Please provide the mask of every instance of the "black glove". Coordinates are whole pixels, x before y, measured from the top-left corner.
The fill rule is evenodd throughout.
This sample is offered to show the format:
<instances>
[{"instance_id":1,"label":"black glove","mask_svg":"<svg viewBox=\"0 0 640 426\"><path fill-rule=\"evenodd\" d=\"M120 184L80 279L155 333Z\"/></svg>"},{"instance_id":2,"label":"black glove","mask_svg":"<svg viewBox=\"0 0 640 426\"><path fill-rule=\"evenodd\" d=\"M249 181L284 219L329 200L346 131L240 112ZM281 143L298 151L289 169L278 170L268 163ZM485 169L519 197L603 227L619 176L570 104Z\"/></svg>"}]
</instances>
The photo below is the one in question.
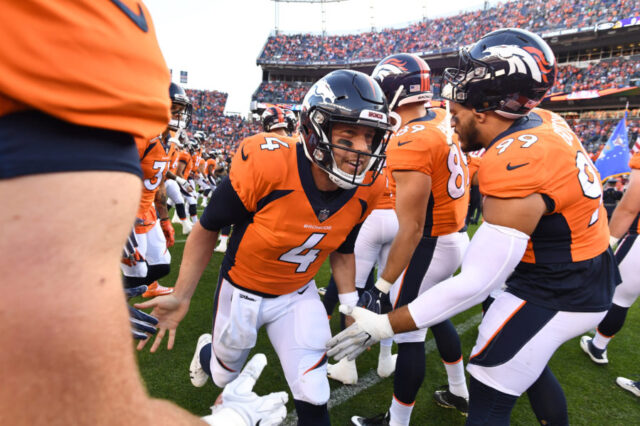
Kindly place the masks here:
<instances>
[{"instance_id":1,"label":"black glove","mask_svg":"<svg viewBox=\"0 0 640 426\"><path fill-rule=\"evenodd\" d=\"M144 340L148 338L148 334L154 334L158 331L155 326L158 324L158 320L154 317L129 305L127 305L129 312L131 331L134 339L140 340ZM127 300L133 297L140 296L147 290L147 286L142 285L136 287L124 289Z\"/></svg>"},{"instance_id":2,"label":"black glove","mask_svg":"<svg viewBox=\"0 0 640 426\"><path fill-rule=\"evenodd\" d=\"M363 293L360 297L356 306L364 308L378 314L382 314L390 312L392 308L388 294L381 292L375 285L373 287L363 292Z\"/></svg>"}]
</instances>

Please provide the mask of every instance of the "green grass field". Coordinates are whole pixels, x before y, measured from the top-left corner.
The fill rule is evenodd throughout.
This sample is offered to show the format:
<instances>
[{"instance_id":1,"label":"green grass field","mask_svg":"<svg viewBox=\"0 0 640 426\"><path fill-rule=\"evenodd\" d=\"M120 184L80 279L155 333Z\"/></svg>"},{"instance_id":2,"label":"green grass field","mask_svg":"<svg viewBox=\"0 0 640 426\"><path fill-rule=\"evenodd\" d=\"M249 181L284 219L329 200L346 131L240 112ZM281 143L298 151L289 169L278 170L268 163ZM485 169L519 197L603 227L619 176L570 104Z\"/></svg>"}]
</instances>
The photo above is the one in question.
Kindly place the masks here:
<instances>
[{"instance_id":1,"label":"green grass field","mask_svg":"<svg viewBox=\"0 0 640 426\"><path fill-rule=\"evenodd\" d=\"M570 421L572 425L617 425L640 424L640 399L618 387L615 383L616 376L634 377L640 373L640 367L635 349L640 335L640 310L637 302L629 311L625 326L609 346L609 365L601 366L592 363L579 347L578 338L565 343L556 353L550 362L551 368L562 384L568 401ZM170 400L197 415L210 414L210 408L220 391L210 381L204 388L195 388L190 383L188 370L198 336L211 331L213 298L222 254L215 253L201 280L191 303L190 310L178 329L174 350L166 351L166 343L154 354L148 353L148 347L138 354L139 367L151 396ZM348 425L351 415L373 415L387 410L392 395L393 377L380 380L375 372L378 350L377 346L358 358L359 385L347 386L331 380L332 397L329 403L332 425ZM426 348L426 376L416 402L412 417L412 425L464 425L465 419L456 411L438 407L432 400L432 393L438 386L446 383L446 373L429 332ZM258 394L288 389L278 359L262 329L254 352L265 353L269 362L255 388ZM475 341L481 308L476 307L453 318L453 322L459 331L466 362ZM172 270L170 275L160 280L163 285L174 285L181 259L185 236L181 236L178 225L176 232L177 243L172 249ZM533 425L537 422L524 395L518 402L512 414L512 425ZM325 264L316 278L319 287L327 284L329 277L329 267ZM293 405L290 401L288 408L289 416L285 424L295 424ZM334 315L331 323L334 334L339 328L338 315Z\"/></svg>"}]
</instances>

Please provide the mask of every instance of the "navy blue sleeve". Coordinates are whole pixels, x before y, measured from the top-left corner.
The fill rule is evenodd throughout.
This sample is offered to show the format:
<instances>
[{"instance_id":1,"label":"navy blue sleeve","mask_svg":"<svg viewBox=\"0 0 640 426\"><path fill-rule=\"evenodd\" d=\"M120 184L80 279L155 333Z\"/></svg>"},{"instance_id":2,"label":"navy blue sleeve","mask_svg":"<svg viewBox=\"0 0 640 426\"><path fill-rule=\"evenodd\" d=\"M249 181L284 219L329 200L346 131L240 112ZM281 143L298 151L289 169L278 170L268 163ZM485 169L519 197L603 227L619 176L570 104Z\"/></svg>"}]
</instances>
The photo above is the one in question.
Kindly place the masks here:
<instances>
[{"instance_id":1,"label":"navy blue sleeve","mask_svg":"<svg viewBox=\"0 0 640 426\"><path fill-rule=\"evenodd\" d=\"M229 225L245 222L251 218L251 214L245 207L231 184L229 177L227 175L216 188L212 195L211 199L204 211L200 220L201 225L206 229L210 231L218 231L222 228Z\"/></svg>"},{"instance_id":2,"label":"navy blue sleeve","mask_svg":"<svg viewBox=\"0 0 640 426\"><path fill-rule=\"evenodd\" d=\"M354 251L355 242L362 224L363 223L359 223L353 228L345 240L342 244L336 251L342 254L352 254Z\"/></svg>"}]
</instances>

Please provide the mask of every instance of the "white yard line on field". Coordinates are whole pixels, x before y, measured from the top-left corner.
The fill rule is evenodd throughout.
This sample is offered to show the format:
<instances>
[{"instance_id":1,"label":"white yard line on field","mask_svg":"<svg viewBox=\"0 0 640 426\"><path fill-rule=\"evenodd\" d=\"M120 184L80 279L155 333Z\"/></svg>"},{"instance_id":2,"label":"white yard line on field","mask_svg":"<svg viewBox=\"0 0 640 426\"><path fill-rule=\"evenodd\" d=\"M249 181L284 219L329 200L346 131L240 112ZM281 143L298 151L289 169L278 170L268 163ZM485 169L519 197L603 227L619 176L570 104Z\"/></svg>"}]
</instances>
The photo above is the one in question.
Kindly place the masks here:
<instances>
[{"instance_id":1,"label":"white yard line on field","mask_svg":"<svg viewBox=\"0 0 640 426\"><path fill-rule=\"evenodd\" d=\"M359 377L357 385L344 385L339 388L332 391L330 399L328 403L328 408L331 409L340 405L383 380L378 375L376 371L372 369L362 377ZM462 335L473 328L475 328L482 318L480 313L469 318L463 323L456 327L457 335ZM296 425L298 420L295 411L292 411L286 418L282 425L291 426ZM426 341L425 348L425 354L428 354L436 350L435 340L432 338Z\"/></svg>"}]
</instances>

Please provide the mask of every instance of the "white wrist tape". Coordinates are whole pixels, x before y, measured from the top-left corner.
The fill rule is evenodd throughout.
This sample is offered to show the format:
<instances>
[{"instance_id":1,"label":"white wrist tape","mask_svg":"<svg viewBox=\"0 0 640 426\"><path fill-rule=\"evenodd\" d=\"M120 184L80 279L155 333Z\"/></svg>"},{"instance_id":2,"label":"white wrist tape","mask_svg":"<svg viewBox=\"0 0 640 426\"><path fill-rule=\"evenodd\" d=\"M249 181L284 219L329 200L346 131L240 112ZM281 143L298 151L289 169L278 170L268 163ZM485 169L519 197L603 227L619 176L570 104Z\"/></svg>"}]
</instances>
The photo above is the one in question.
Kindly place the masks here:
<instances>
[{"instance_id":1,"label":"white wrist tape","mask_svg":"<svg viewBox=\"0 0 640 426\"><path fill-rule=\"evenodd\" d=\"M392 284L381 277L380 276L375 284L375 287L382 292L386 294L388 294L392 286Z\"/></svg>"},{"instance_id":2,"label":"white wrist tape","mask_svg":"<svg viewBox=\"0 0 640 426\"><path fill-rule=\"evenodd\" d=\"M359 292L356 291L348 293L343 293L338 295L339 300L341 305L355 306L357 303L359 299L358 293Z\"/></svg>"},{"instance_id":3,"label":"white wrist tape","mask_svg":"<svg viewBox=\"0 0 640 426\"><path fill-rule=\"evenodd\" d=\"M470 243L463 260L461 273L456 276L448 279L429 289L408 305L409 310L414 321L418 328L425 328L443 321L483 301L490 292L503 284L521 260L527 246L529 236L515 229L484 222L478 229Z\"/></svg>"},{"instance_id":4,"label":"white wrist tape","mask_svg":"<svg viewBox=\"0 0 640 426\"><path fill-rule=\"evenodd\" d=\"M610 235L610 244L608 244L612 247L615 247L618 243L620 239L615 237L612 235Z\"/></svg>"}]
</instances>

